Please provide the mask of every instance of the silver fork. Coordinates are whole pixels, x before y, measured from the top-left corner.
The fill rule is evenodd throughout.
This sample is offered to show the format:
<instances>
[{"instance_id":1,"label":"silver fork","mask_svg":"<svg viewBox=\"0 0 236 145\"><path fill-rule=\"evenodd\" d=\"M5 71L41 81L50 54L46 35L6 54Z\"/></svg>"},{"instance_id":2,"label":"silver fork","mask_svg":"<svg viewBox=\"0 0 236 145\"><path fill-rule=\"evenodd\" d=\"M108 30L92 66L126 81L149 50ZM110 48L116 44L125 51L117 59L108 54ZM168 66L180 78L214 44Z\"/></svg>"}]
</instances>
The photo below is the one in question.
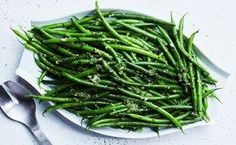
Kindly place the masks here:
<instances>
[{"instance_id":1,"label":"silver fork","mask_svg":"<svg viewBox=\"0 0 236 145\"><path fill-rule=\"evenodd\" d=\"M0 107L8 118L19 123L20 123L29 129L29 130L33 135L38 143L38 144L43 145L52 145L51 143L40 129L36 119L35 114L36 106L34 100L31 98L25 96L30 94L30 93L27 89L18 84L11 81L8 81L4 83L6 87L1 86L0 84ZM15 97L18 102L19 103L14 102L8 94L9 92Z\"/></svg>"}]
</instances>

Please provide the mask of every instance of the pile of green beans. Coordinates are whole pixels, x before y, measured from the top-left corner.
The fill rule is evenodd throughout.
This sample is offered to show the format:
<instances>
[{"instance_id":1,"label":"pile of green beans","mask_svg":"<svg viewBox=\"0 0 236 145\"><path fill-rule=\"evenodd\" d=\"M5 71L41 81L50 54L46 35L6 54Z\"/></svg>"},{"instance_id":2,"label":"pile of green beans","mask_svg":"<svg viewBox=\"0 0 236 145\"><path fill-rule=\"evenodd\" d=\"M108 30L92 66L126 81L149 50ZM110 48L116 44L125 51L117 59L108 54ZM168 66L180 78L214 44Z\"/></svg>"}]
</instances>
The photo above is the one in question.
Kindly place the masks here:
<instances>
[{"instance_id":1,"label":"pile of green beans","mask_svg":"<svg viewBox=\"0 0 236 145\"><path fill-rule=\"evenodd\" d=\"M47 90L45 94L41 95L32 95L31 97L43 101L50 101L55 103L55 105L48 107L45 112L53 111L59 109L65 109L72 113L83 117L90 128L111 127L132 130L142 129L144 127L148 127L154 130L170 127L175 127L181 129L183 125L192 123L203 120L208 120L207 109L208 98L212 96L217 97L213 94L216 89L211 89L217 82L210 74L198 61L193 42L196 31L188 39L183 35L184 21L184 17L180 20L178 28L171 15L171 22L169 22L149 16L118 11L101 11L96 1L96 10L90 15L82 18L72 17L69 21L41 26L33 26L32 30L24 31L20 31L13 29L16 35L23 40L25 48L31 51L35 54L35 62L43 70L38 79L38 85L42 83L52 87L51 90Z\"/></svg>"}]
</instances>

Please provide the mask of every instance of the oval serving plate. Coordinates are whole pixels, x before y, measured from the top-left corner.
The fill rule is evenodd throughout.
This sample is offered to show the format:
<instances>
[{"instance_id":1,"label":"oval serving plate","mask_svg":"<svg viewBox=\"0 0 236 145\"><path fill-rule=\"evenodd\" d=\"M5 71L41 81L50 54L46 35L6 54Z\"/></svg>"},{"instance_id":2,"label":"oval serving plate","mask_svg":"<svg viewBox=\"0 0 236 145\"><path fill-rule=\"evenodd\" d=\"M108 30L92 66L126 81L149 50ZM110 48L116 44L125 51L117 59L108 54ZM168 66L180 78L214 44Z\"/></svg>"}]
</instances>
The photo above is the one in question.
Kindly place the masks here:
<instances>
[{"instance_id":1,"label":"oval serving plate","mask_svg":"<svg viewBox=\"0 0 236 145\"><path fill-rule=\"evenodd\" d=\"M27 50L24 50L24 51L21 58L20 63L16 71L16 74L25 80L33 86L38 91L43 94L45 92L43 88L42 90L37 84L37 78L39 77L41 69L35 64L33 56L33 55L34 54ZM90 129L88 130L104 135L115 137L124 138L145 138L158 136L158 134L150 129L148 128L144 128L141 132L139 131L137 132L111 128L107 127L108 128ZM228 78L230 74L220 68L212 62L195 46L195 49L199 58L201 62L209 71L212 75L214 77L218 80L217 87L223 87L223 85L224 81ZM208 112L211 118L211 121L207 123L203 121L198 122L191 124L183 126L183 129L187 129L199 126L209 125L214 124L214 118L216 117L217 113L217 108L218 103L214 100L209 100L209 107ZM71 15L56 19L43 21L32 21L31 24L36 26L40 26L48 24L66 21L70 19L73 16L80 18L90 14L94 11L92 10L88 10ZM82 117L78 116L75 115L63 109L59 109L61 110L57 110L58 112L72 122L86 129L86 125L83 121L81 124ZM159 135L164 135L180 131L179 129L173 128L170 128L166 129L160 130ZM120 11L134 13L145 15L145 14L140 13L132 11L124 10L117 10ZM221 89L216 93L220 94ZM51 106L54 103L50 102ZM44 86L44 88L49 88L46 86Z\"/></svg>"}]
</instances>

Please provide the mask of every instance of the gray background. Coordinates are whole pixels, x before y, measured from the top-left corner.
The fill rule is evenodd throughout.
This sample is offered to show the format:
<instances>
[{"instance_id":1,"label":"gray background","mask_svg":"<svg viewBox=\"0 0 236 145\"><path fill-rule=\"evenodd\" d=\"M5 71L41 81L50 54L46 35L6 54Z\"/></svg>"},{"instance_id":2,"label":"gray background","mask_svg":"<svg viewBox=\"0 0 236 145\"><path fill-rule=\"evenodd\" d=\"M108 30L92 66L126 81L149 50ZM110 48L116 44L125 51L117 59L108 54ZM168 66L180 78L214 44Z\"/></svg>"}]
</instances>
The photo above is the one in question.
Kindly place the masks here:
<instances>
[{"instance_id":1,"label":"gray background","mask_svg":"<svg viewBox=\"0 0 236 145\"><path fill-rule=\"evenodd\" d=\"M227 81L223 93L219 95L223 103L219 109L220 111L216 120L216 125L212 126L202 127L186 130L185 134L181 133L175 133L158 138L142 139L119 139L107 137L88 132L80 128L75 126L56 114L52 113L47 114L45 118L41 116L44 106L41 104L37 104L37 117L42 129L54 145L108 144L117 145L129 144L142 145L146 144L151 145L158 144L162 145L166 144L185 145L214 145L218 145L225 144L232 145L236 144L236 109L235 105L236 99L236 93L235 89L236 83L236 78L235 74L236 70L235 64L236 56L235 43L236 27L236 0L230 0L169 0L102 0L100 4L102 8L119 8L139 11L151 15L163 18L168 18L172 10L177 18L189 11L186 21L185 34L188 35L192 32L198 29L200 30L196 38L195 42L208 57L214 62L232 74ZM22 53L22 46L18 43L16 38L10 30L10 26L30 26L30 20L39 20L55 18L85 10L94 8L94 4L92 0L0 0L0 83L10 79L15 79L15 72ZM0 145L27 145L36 144L30 133L21 125L9 120L0 112Z\"/></svg>"}]
</instances>

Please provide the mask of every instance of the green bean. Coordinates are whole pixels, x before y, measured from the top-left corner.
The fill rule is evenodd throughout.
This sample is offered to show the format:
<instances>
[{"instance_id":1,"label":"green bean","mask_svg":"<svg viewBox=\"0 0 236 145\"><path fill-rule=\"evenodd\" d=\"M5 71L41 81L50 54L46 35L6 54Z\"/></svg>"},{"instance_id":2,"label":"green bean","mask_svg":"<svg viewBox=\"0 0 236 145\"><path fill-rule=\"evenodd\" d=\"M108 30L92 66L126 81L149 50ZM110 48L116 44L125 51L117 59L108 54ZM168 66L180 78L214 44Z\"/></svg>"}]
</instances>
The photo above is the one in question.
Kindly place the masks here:
<instances>
[{"instance_id":1,"label":"green bean","mask_svg":"<svg viewBox=\"0 0 236 145\"><path fill-rule=\"evenodd\" d=\"M37 82L38 86L40 87L41 84L43 80L47 73L47 71L43 71L40 75Z\"/></svg>"},{"instance_id":2,"label":"green bean","mask_svg":"<svg viewBox=\"0 0 236 145\"><path fill-rule=\"evenodd\" d=\"M83 27L89 30L94 31L102 31L106 30L106 28L102 26L92 25L83 25Z\"/></svg>"},{"instance_id":3,"label":"green bean","mask_svg":"<svg viewBox=\"0 0 236 145\"><path fill-rule=\"evenodd\" d=\"M197 102L198 100L197 106L198 112L200 116L201 116L203 112L202 108L203 110L202 101L202 84L201 75L199 71L197 69L196 72L196 85L197 89L196 87L197 93Z\"/></svg>"},{"instance_id":4,"label":"green bean","mask_svg":"<svg viewBox=\"0 0 236 145\"><path fill-rule=\"evenodd\" d=\"M131 85L135 86L139 86L142 87L140 86L151 88L155 88L166 89L170 89L175 88L173 89L177 89L181 88L179 86L171 85L155 85L143 84L132 82L130 82L126 81L119 77L117 73L109 66L107 62L103 61L103 64L104 68L114 76L115 80L117 80L117 81L122 83Z\"/></svg>"},{"instance_id":5,"label":"green bean","mask_svg":"<svg viewBox=\"0 0 236 145\"><path fill-rule=\"evenodd\" d=\"M44 56L40 55L38 55L40 61L47 66L58 71L68 72L69 73L76 74L76 71L74 70L68 69L63 67L59 67L59 66L53 64L47 60Z\"/></svg>"},{"instance_id":6,"label":"green bean","mask_svg":"<svg viewBox=\"0 0 236 145\"><path fill-rule=\"evenodd\" d=\"M162 81L163 83L163 81L167 83L178 84L176 83L179 83L175 80L162 76L154 72L147 70L144 68L140 66L138 66L132 63L127 62L128 65L131 66L136 69L144 73L145 74L149 75L150 76L155 76L158 80L160 83ZM171 84L167 84L169 85Z\"/></svg>"},{"instance_id":7,"label":"green bean","mask_svg":"<svg viewBox=\"0 0 236 145\"><path fill-rule=\"evenodd\" d=\"M175 46L175 45L167 33L163 28L159 27L158 27L160 31L165 38L165 39L173 49L173 54L175 55L173 55L178 62L179 63L179 67L177 66L176 66L178 70L179 68L182 73L182 79L180 77L180 81L181 80L183 80L184 84L184 88L187 93L188 87L187 89L188 82L187 75L185 71L186 69L182 60L180 57L180 56ZM174 30L174 27L173 28Z\"/></svg>"},{"instance_id":8,"label":"green bean","mask_svg":"<svg viewBox=\"0 0 236 145\"><path fill-rule=\"evenodd\" d=\"M135 38L139 40L141 44L142 42L144 48L146 45L146 47L150 49L149 50L156 52L159 50L161 50L156 46L155 46L149 42L147 42L143 39L139 37L135 36L132 36Z\"/></svg>"},{"instance_id":9,"label":"green bean","mask_svg":"<svg viewBox=\"0 0 236 145\"><path fill-rule=\"evenodd\" d=\"M88 111L90 110L81 111L77 111L77 114L80 115L88 115L101 114L106 112L110 112L115 110L118 109L125 107L124 105L120 104L113 104L109 106L107 106L107 107L94 110Z\"/></svg>"},{"instance_id":10,"label":"green bean","mask_svg":"<svg viewBox=\"0 0 236 145\"><path fill-rule=\"evenodd\" d=\"M168 59L173 66L176 66L176 64L172 56L169 52L165 45L164 45L162 41L163 41L162 39L145 31L136 27L132 26L129 25L121 22L116 22L124 26L129 29L142 34L148 37L157 41L161 47L163 51L164 51L168 58Z\"/></svg>"},{"instance_id":11,"label":"green bean","mask_svg":"<svg viewBox=\"0 0 236 145\"><path fill-rule=\"evenodd\" d=\"M156 39L157 36L156 36L145 31L137 27L127 24L124 23L119 21L114 21L117 23L133 31L144 35L150 38L155 39Z\"/></svg>"},{"instance_id":12,"label":"green bean","mask_svg":"<svg viewBox=\"0 0 236 145\"><path fill-rule=\"evenodd\" d=\"M92 87L103 89L108 90L115 90L115 88L107 86L106 86L99 84L95 84L86 80L84 80L77 78L74 76L70 74L63 72L62 71L62 75L72 81L79 84Z\"/></svg>"},{"instance_id":13,"label":"green bean","mask_svg":"<svg viewBox=\"0 0 236 145\"><path fill-rule=\"evenodd\" d=\"M96 11L99 17L102 21L104 25L112 35L113 35L118 39L126 43L126 44L130 44L130 42L125 39L122 38L109 24L105 19L102 13L99 8L97 0L95 3L96 7Z\"/></svg>"},{"instance_id":14,"label":"green bean","mask_svg":"<svg viewBox=\"0 0 236 145\"><path fill-rule=\"evenodd\" d=\"M181 33L182 32L178 33L177 31L176 27L172 27L173 37L174 35L174 40L179 41L181 46L183 47L181 48L184 48L184 44L183 46L182 43L181 44L180 40L181 39L185 36L181 35L181 37L179 40L179 36L178 38L179 35L177 35ZM184 18L184 16L183 16L180 21L179 28L182 29L183 29L183 28L184 22L183 24L184 20L183 22ZM187 65L186 61L183 57L182 61L185 67ZM171 14L171 22L174 23L175 23L174 20L172 13ZM184 30L177 30L179 31L183 31ZM179 47L178 45L177 47ZM187 89L186 90L187 92Z\"/></svg>"},{"instance_id":15,"label":"green bean","mask_svg":"<svg viewBox=\"0 0 236 145\"><path fill-rule=\"evenodd\" d=\"M184 39L183 35L184 21L184 19L187 14L185 14L181 19L179 25L179 31L178 36L179 34L179 40L181 45L184 46L184 44L183 37Z\"/></svg>"},{"instance_id":16,"label":"green bean","mask_svg":"<svg viewBox=\"0 0 236 145\"><path fill-rule=\"evenodd\" d=\"M150 52L140 49L130 46L121 45L115 44L110 44L111 47L115 49L123 50L136 53L144 55L157 60L157 61L164 62L165 64L165 60L160 56Z\"/></svg>"},{"instance_id":17,"label":"green bean","mask_svg":"<svg viewBox=\"0 0 236 145\"><path fill-rule=\"evenodd\" d=\"M12 31L19 37L24 41L27 42L29 40L27 36L23 34L19 31L15 29L11 28Z\"/></svg>"},{"instance_id":18,"label":"green bean","mask_svg":"<svg viewBox=\"0 0 236 145\"><path fill-rule=\"evenodd\" d=\"M171 106L162 106L164 107L161 106L162 109L168 110L173 109L178 109L176 110L181 109L188 109L186 110L191 109L192 109L192 106L184 105L179 106L181 105L173 105Z\"/></svg>"},{"instance_id":19,"label":"green bean","mask_svg":"<svg viewBox=\"0 0 236 145\"><path fill-rule=\"evenodd\" d=\"M201 74L200 70L196 69L195 71L196 77L196 92L197 100L196 98L197 102L197 112L201 118L203 115L203 106L202 91L202 85ZM193 58L194 59L197 61L196 57L192 52ZM193 36L191 37L194 37L194 33Z\"/></svg>"},{"instance_id":20,"label":"green bean","mask_svg":"<svg viewBox=\"0 0 236 145\"><path fill-rule=\"evenodd\" d=\"M28 43L24 45L26 46L25 47L30 50L31 50L36 53L40 53L38 52L40 51L48 55L52 56L56 56L55 54L44 48L39 43L31 41L29 41L29 38L25 35L18 31L14 29L12 29L16 35L22 39L24 41Z\"/></svg>"},{"instance_id":21,"label":"green bean","mask_svg":"<svg viewBox=\"0 0 236 145\"><path fill-rule=\"evenodd\" d=\"M137 114L130 113L129 115L128 113L129 116L135 119L141 120L146 122L157 123L161 123L165 124L166 123L170 123L170 120L166 119L157 119L144 116ZM184 114L183 116L179 116L175 118L181 119L190 114L188 113L186 114ZM183 124L189 123L187 122L191 123L188 121L181 120L179 121Z\"/></svg>"},{"instance_id":22,"label":"green bean","mask_svg":"<svg viewBox=\"0 0 236 145\"><path fill-rule=\"evenodd\" d=\"M50 95L49 96L56 93L60 91L62 91L66 89L75 85L74 83L69 83L67 84L68 83L61 85L49 91L47 91L46 95Z\"/></svg>"},{"instance_id":23,"label":"green bean","mask_svg":"<svg viewBox=\"0 0 236 145\"><path fill-rule=\"evenodd\" d=\"M57 61L54 63L58 64L63 63L69 63L74 61L80 58L77 56L71 56L69 57L60 57L62 58L53 57L53 59L51 60ZM54 60L54 59L55 59L56 60Z\"/></svg>"},{"instance_id":24,"label":"green bean","mask_svg":"<svg viewBox=\"0 0 236 145\"><path fill-rule=\"evenodd\" d=\"M53 38L55 37L45 31L39 27L35 26L34 25L32 31L36 31L34 30L41 32L40 33L47 38ZM36 32L36 33L37 33L38 32Z\"/></svg>"},{"instance_id":25,"label":"green bean","mask_svg":"<svg viewBox=\"0 0 236 145\"><path fill-rule=\"evenodd\" d=\"M206 78L202 76L201 78L203 82L209 84L214 85L218 82L212 78Z\"/></svg>"},{"instance_id":26,"label":"green bean","mask_svg":"<svg viewBox=\"0 0 236 145\"><path fill-rule=\"evenodd\" d=\"M71 83L69 81L64 79L60 79L58 78L57 80L53 79L42 80L42 83L46 85L58 85Z\"/></svg>"},{"instance_id":27,"label":"green bean","mask_svg":"<svg viewBox=\"0 0 236 145\"><path fill-rule=\"evenodd\" d=\"M174 33L175 41L176 39L176 44L178 49L187 60L188 60L194 65L199 68L199 72L200 71L207 76L209 75L208 71L203 67L195 60L191 57L191 55L186 52L183 47L180 43L178 38L177 33Z\"/></svg>"},{"instance_id":28,"label":"green bean","mask_svg":"<svg viewBox=\"0 0 236 145\"><path fill-rule=\"evenodd\" d=\"M37 54L41 53L31 45L26 43L25 45L24 43L24 47L29 50Z\"/></svg>"},{"instance_id":29,"label":"green bean","mask_svg":"<svg viewBox=\"0 0 236 145\"><path fill-rule=\"evenodd\" d=\"M170 121L166 119L157 119L151 118L136 114L131 113L127 115L129 115L129 116L135 119L142 120L147 122L158 123L169 123Z\"/></svg>"},{"instance_id":30,"label":"green bean","mask_svg":"<svg viewBox=\"0 0 236 145\"><path fill-rule=\"evenodd\" d=\"M88 76L92 74L95 74L97 72L97 68L96 67L92 67L92 68L85 70L76 74L75 77L78 78L82 78L86 76Z\"/></svg>"},{"instance_id":31,"label":"green bean","mask_svg":"<svg viewBox=\"0 0 236 145\"><path fill-rule=\"evenodd\" d=\"M63 103L67 102L71 102L78 101L78 99L76 98L65 98L57 97L43 96L31 95L28 97L32 97L32 98L44 101L50 101Z\"/></svg>"},{"instance_id":32,"label":"green bean","mask_svg":"<svg viewBox=\"0 0 236 145\"><path fill-rule=\"evenodd\" d=\"M136 24L143 23L143 21L135 19L120 19L118 20L125 23Z\"/></svg>"},{"instance_id":33,"label":"green bean","mask_svg":"<svg viewBox=\"0 0 236 145\"><path fill-rule=\"evenodd\" d=\"M101 114L97 116L94 117L90 120L89 121L88 125L90 125L99 120L100 120L106 116L107 116L107 113L102 113L104 114Z\"/></svg>"},{"instance_id":34,"label":"green bean","mask_svg":"<svg viewBox=\"0 0 236 145\"><path fill-rule=\"evenodd\" d=\"M175 45L171 39L168 34L163 28L159 27L158 28L165 39L173 49L173 54L177 60L180 64L182 68L184 67L182 61L178 52L176 49Z\"/></svg>"},{"instance_id":35,"label":"green bean","mask_svg":"<svg viewBox=\"0 0 236 145\"><path fill-rule=\"evenodd\" d=\"M150 33L152 33L152 34L157 36L160 37L161 37L160 32L157 32L156 29L146 28L145 30Z\"/></svg>"},{"instance_id":36,"label":"green bean","mask_svg":"<svg viewBox=\"0 0 236 145\"><path fill-rule=\"evenodd\" d=\"M59 55L55 54L55 53L50 51L50 49L52 50L52 49L42 44L38 42L34 42L32 41L27 43L31 45L40 52L45 54L49 56L55 57L55 56L59 57Z\"/></svg>"},{"instance_id":37,"label":"green bean","mask_svg":"<svg viewBox=\"0 0 236 145\"><path fill-rule=\"evenodd\" d=\"M140 86L143 84L141 84L129 82L121 78L120 77L109 65L106 61L104 61L102 62L105 69L107 71L113 76L116 81L126 84Z\"/></svg>"},{"instance_id":38,"label":"green bean","mask_svg":"<svg viewBox=\"0 0 236 145\"><path fill-rule=\"evenodd\" d=\"M168 69L168 70L173 72L176 70L174 68L166 64L155 62L148 62L140 61L138 62L134 62L134 64L144 66L148 65L153 66L164 69Z\"/></svg>"},{"instance_id":39,"label":"green bean","mask_svg":"<svg viewBox=\"0 0 236 145\"><path fill-rule=\"evenodd\" d=\"M219 102L222 104L222 102L218 97L214 95L214 92L222 88L217 88L215 89L207 90L207 92L203 94L202 98L205 98L210 97L214 98Z\"/></svg>"},{"instance_id":40,"label":"green bean","mask_svg":"<svg viewBox=\"0 0 236 145\"><path fill-rule=\"evenodd\" d=\"M68 38L55 38L44 40L43 43L48 43L46 44L51 43L49 44L53 43L53 44L57 43L61 43L76 42L117 42L118 40L111 38L101 38L85 37L72 37Z\"/></svg>"},{"instance_id":41,"label":"green bean","mask_svg":"<svg viewBox=\"0 0 236 145\"><path fill-rule=\"evenodd\" d=\"M110 113L111 116L116 115L120 113L122 113L128 111L128 108L121 108L123 109L118 109Z\"/></svg>"},{"instance_id":42,"label":"green bean","mask_svg":"<svg viewBox=\"0 0 236 145\"><path fill-rule=\"evenodd\" d=\"M133 59L127 52L123 51L122 52L122 53L126 59L130 61L130 62L134 62Z\"/></svg>"},{"instance_id":43,"label":"green bean","mask_svg":"<svg viewBox=\"0 0 236 145\"><path fill-rule=\"evenodd\" d=\"M95 3L96 7L96 11L98 15L107 29L111 32L109 33L113 33L111 34L113 35L120 40L129 45L134 46L138 46L132 43L126 39L125 39L118 34L114 29L114 27L113 29L105 19L102 14L102 13L99 8L97 0ZM135 60L135 57L133 53L130 54L134 57ZM127 57L127 54L126 55Z\"/></svg>"},{"instance_id":44,"label":"green bean","mask_svg":"<svg viewBox=\"0 0 236 145\"><path fill-rule=\"evenodd\" d=\"M208 98L206 97L207 98L203 98L203 109L204 117L203 115L204 120L209 121L209 117L207 113L208 105Z\"/></svg>"},{"instance_id":45,"label":"green bean","mask_svg":"<svg viewBox=\"0 0 236 145\"><path fill-rule=\"evenodd\" d=\"M38 60L35 60L36 63L41 69L46 70L46 71L51 73L52 74L56 75L57 76L61 76L61 72L55 70L49 67L42 63Z\"/></svg>"},{"instance_id":46,"label":"green bean","mask_svg":"<svg viewBox=\"0 0 236 145\"><path fill-rule=\"evenodd\" d=\"M72 25L71 21L67 21L69 22L55 23L43 26L41 27L46 28L50 29L49 28L51 29L54 28L67 27ZM87 16L81 19L76 20L77 23L80 24L93 20L97 18L97 16L93 15L91 16ZM110 12L107 12L102 14L104 15L102 16L106 16L110 14Z\"/></svg>"},{"instance_id":47,"label":"green bean","mask_svg":"<svg viewBox=\"0 0 236 145\"><path fill-rule=\"evenodd\" d=\"M179 105L184 105L188 103L191 99L192 98L187 98L185 99L180 102L179 101Z\"/></svg>"},{"instance_id":48,"label":"green bean","mask_svg":"<svg viewBox=\"0 0 236 145\"><path fill-rule=\"evenodd\" d=\"M149 47L139 40L135 38L127 36L122 35L122 37L123 37L133 43L137 45L141 48L145 50L149 51ZM156 48L151 48L154 49Z\"/></svg>"},{"instance_id":49,"label":"green bean","mask_svg":"<svg viewBox=\"0 0 236 145\"><path fill-rule=\"evenodd\" d=\"M106 49L108 49L118 63L121 63L121 59L119 57L117 52L107 43L103 42L102 44L104 45Z\"/></svg>"},{"instance_id":50,"label":"green bean","mask_svg":"<svg viewBox=\"0 0 236 145\"><path fill-rule=\"evenodd\" d=\"M62 54L62 55L69 56L77 57L79 55L77 54L76 54L67 49L62 47L59 47L54 49L56 50Z\"/></svg>"},{"instance_id":51,"label":"green bean","mask_svg":"<svg viewBox=\"0 0 236 145\"><path fill-rule=\"evenodd\" d=\"M191 62L188 64L190 77L191 88L191 92L193 104L193 106L195 110L196 112L197 110L197 102L198 104L197 100L197 96L196 87L195 80L194 67L193 67ZM192 54L192 50L193 40L195 36L195 34L198 32L196 32L192 34L189 39L188 46L188 50L187 50L189 54Z\"/></svg>"},{"instance_id":52,"label":"green bean","mask_svg":"<svg viewBox=\"0 0 236 145\"><path fill-rule=\"evenodd\" d=\"M153 23L138 23L136 24L129 24L136 27L155 27L157 25ZM121 20L121 22L122 22L122 21ZM124 24L124 21L123 22Z\"/></svg>"},{"instance_id":53,"label":"green bean","mask_svg":"<svg viewBox=\"0 0 236 145\"><path fill-rule=\"evenodd\" d=\"M91 31L86 30L84 27L79 24L72 18L71 20L72 24L76 27L77 30L82 32L83 33L89 33Z\"/></svg>"},{"instance_id":54,"label":"green bean","mask_svg":"<svg viewBox=\"0 0 236 145\"><path fill-rule=\"evenodd\" d=\"M174 117L169 113L160 107L156 105L152 104L154 103L148 102L144 102L144 104L148 107L157 111L164 116L171 120L176 126L178 128L182 129L182 126L180 122Z\"/></svg>"},{"instance_id":55,"label":"green bean","mask_svg":"<svg viewBox=\"0 0 236 145\"><path fill-rule=\"evenodd\" d=\"M100 59L93 58L89 59L79 59L72 62L70 62L74 65L85 65L92 64L96 64L102 60Z\"/></svg>"},{"instance_id":56,"label":"green bean","mask_svg":"<svg viewBox=\"0 0 236 145\"><path fill-rule=\"evenodd\" d=\"M131 97L143 100L145 101L150 100L163 100L163 98L157 97L143 97L142 95L136 94L130 91L126 90L122 88L118 88L119 91L124 94ZM164 98L167 99L169 98Z\"/></svg>"},{"instance_id":57,"label":"green bean","mask_svg":"<svg viewBox=\"0 0 236 145\"><path fill-rule=\"evenodd\" d=\"M166 76L164 75L172 77L176 77L179 75L177 73L170 71L166 69L163 70L163 69L151 66L148 66L148 68L153 69L151 70L158 72L156 73L162 75Z\"/></svg>"},{"instance_id":58,"label":"green bean","mask_svg":"<svg viewBox=\"0 0 236 145\"><path fill-rule=\"evenodd\" d=\"M176 119L180 120L180 121L185 118L189 116L189 114L190 116L192 112L190 111L188 111L176 117Z\"/></svg>"},{"instance_id":59,"label":"green bean","mask_svg":"<svg viewBox=\"0 0 236 145\"><path fill-rule=\"evenodd\" d=\"M61 30L47 29L43 28L43 30L51 34L62 35L62 36L71 37L84 37L89 36L93 36L97 37L95 36L100 36L104 35L104 32L90 32L84 33L70 32L65 32L65 30Z\"/></svg>"},{"instance_id":60,"label":"green bean","mask_svg":"<svg viewBox=\"0 0 236 145\"><path fill-rule=\"evenodd\" d=\"M161 41L162 40L158 38L155 40L157 40L162 49L165 53L170 63L175 67L176 65L176 63L173 57L169 52L167 48Z\"/></svg>"},{"instance_id":61,"label":"green bean","mask_svg":"<svg viewBox=\"0 0 236 145\"><path fill-rule=\"evenodd\" d=\"M117 122L108 122L100 124L98 124L91 127L94 128L98 128L105 127L110 126L108 127L123 126L130 126L145 127L169 127L173 125L169 124L155 124L151 123L137 122L130 122L121 121Z\"/></svg>"},{"instance_id":62,"label":"green bean","mask_svg":"<svg viewBox=\"0 0 236 145\"><path fill-rule=\"evenodd\" d=\"M174 24L167 22L163 20L154 18L154 17L142 15L133 14L125 13L112 13L110 14L112 17L123 18L127 18L131 19L142 20L147 22L151 22L161 25L166 26L166 25L170 26L174 26Z\"/></svg>"},{"instance_id":63,"label":"green bean","mask_svg":"<svg viewBox=\"0 0 236 145\"><path fill-rule=\"evenodd\" d=\"M101 124L109 122L114 122L127 121L131 121L129 119L125 118L107 118L109 119L106 118L104 119L102 119L97 121L93 123L93 126L96 126L97 124Z\"/></svg>"},{"instance_id":64,"label":"green bean","mask_svg":"<svg viewBox=\"0 0 236 145\"><path fill-rule=\"evenodd\" d=\"M173 99L181 97L181 95L180 94L176 94L165 96L159 93L152 90L149 90L150 93L156 96L161 100L162 99Z\"/></svg>"},{"instance_id":65,"label":"green bean","mask_svg":"<svg viewBox=\"0 0 236 145\"><path fill-rule=\"evenodd\" d=\"M94 25L88 25L87 26L86 24L81 26L85 26L83 27L91 30L98 30L102 31L106 30L106 27ZM153 23L147 23L141 22L143 23L131 23L130 25L138 27L154 27L157 25ZM119 25L111 25L115 22L114 21L110 23L108 21L107 23L114 29L122 29L123 27ZM123 22L125 21L120 21Z\"/></svg>"},{"instance_id":66,"label":"green bean","mask_svg":"<svg viewBox=\"0 0 236 145\"><path fill-rule=\"evenodd\" d=\"M86 51L95 53L107 58L108 59L112 59L112 56L105 52L96 48L86 44L81 44L83 45L79 44L72 43L71 43L64 44L68 47L71 47L72 48Z\"/></svg>"},{"instance_id":67,"label":"green bean","mask_svg":"<svg viewBox=\"0 0 236 145\"><path fill-rule=\"evenodd\" d=\"M51 106L44 110L44 113L53 111L58 109L62 109L74 107L87 105L102 104L107 104L106 102L94 101L88 101L84 102L72 102L68 103L58 104Z\"/></svg>"}]
</instances>

